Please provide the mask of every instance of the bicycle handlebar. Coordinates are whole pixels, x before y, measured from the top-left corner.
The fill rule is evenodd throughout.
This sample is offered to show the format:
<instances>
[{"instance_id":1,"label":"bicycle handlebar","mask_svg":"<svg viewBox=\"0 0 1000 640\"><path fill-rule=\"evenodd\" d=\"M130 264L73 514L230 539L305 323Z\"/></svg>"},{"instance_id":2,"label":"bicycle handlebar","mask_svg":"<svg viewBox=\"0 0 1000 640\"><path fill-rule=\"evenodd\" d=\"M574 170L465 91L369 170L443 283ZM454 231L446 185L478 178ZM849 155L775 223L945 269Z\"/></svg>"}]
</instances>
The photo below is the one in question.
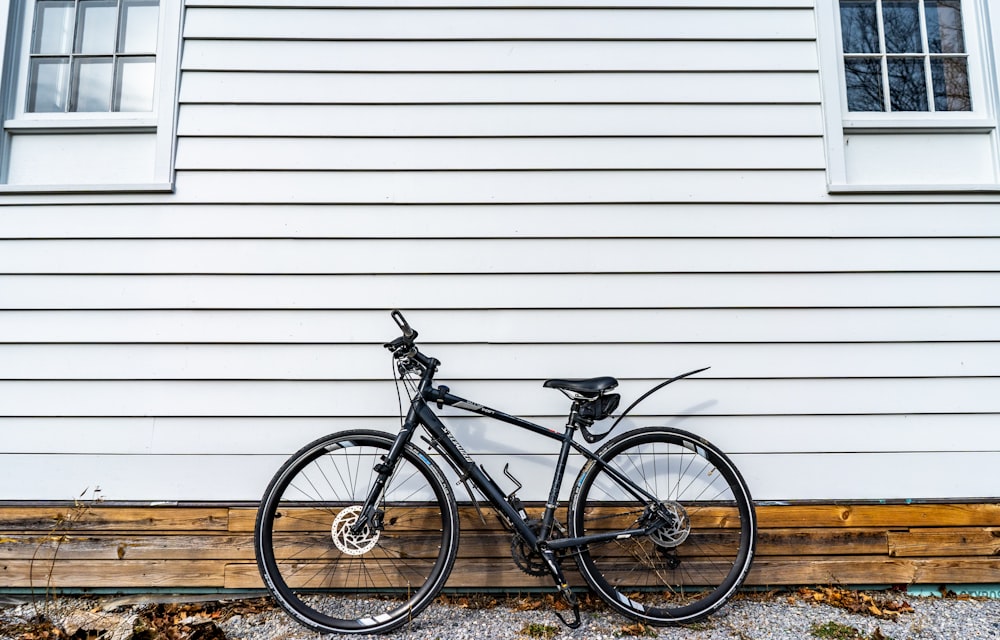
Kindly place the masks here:
<instances>
[{"instance_id":1,"label":"bicycle handlebar","mask_svg":"<svg viewBox=\"0 0 1000 640\"><path fill-rule=\"evenodd\" d=\"M420 353L415 344L418 332L411 327L398 309L390 311L390 316L401 330L403 335L382 346L391 351L395 359L400 360L406 359L416 363L425 368L436 366L437 361Z\"/></svg>"}]
</instances>

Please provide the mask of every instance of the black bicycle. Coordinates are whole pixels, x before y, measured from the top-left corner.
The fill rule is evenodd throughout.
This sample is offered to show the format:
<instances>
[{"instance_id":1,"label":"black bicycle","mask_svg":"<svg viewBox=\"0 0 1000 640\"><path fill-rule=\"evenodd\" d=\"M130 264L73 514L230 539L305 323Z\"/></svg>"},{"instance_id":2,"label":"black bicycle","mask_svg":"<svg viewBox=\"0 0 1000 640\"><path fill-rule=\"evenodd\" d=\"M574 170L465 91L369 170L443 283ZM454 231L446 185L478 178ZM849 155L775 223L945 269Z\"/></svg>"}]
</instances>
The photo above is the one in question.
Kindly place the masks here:
<instances>
[{"instance_id":1,"label":"black bicycle","mask_svg":"<svg viewBox=\"0 0 1000 640\"><path fill-rule=\"evenodd\" d=\"M461 398L433 380L441 362L420 352L415 343L417 335L398 310L390 314L404 334L384 346L392 352L399 379L410 395L409 409L397 435L371 430L344 431L319 438L296 453L276 472L261 501L254 534L258 566L265 584L284 610L305 626L323 633L379 633L404 625L429 604L445 585L457 557L460 513L449 482L432 458L436 454L454 470L478 510L474 489L490 504L512 536L513 561L527 574L551 576L563 598L572 606L573 620L559 618L570 627L580 626L579 602L563 571L562 562L571 556L587 584L614 609L631 618L654 626L697 621L717 610L734 594L749 573L756 541L755 513L749 490L734 464L716 447L696 435L668 427L643 427L621 434L594 452L573 440L578 430L589 443L603 439L640 401L666 385L699 372L692 371L663 382L636 400L607 431L596 433L590 428L616 411L621 396L609 392L619 384L611 377L547 380L543 386L563 391L573 402L563 433ZM507 495L472 458L432 410L451 406L506 423L561 443L549 494L539 517L530 517L516 490ZM586 459L572 486L565 523L556 518L559 494L571 453ZM424 448L413 443L419 427L423 429ZM505 467L505 474L521 488Z\"/></svg>"}]
</instances>

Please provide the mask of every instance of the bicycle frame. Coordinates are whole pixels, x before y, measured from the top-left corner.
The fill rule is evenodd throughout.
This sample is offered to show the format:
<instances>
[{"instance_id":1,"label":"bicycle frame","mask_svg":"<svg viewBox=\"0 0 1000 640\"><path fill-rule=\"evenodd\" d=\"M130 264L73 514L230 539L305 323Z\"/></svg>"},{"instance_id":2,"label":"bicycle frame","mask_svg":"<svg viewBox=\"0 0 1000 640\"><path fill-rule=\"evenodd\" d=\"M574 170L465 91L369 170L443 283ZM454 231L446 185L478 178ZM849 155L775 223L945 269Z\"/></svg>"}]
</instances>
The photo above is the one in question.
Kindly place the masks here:
<instances>
[{"instance_id":1,"label":"bicycle frame","mask_svg":"<svg viewBox=\"0 0 1000 640\"><path fill-rule=\"evenodd\" d=\"M576 442L574 420L580 401L574 401L564 432L559 432L452 394L447 387L433 387L433 379L440 362L432 358L422 375L405 420L384 462L374 467L379 476L363 506L362 513L354 527L358 532L373 520L381 495L406 444L411 441L418 426L422 426L431 436L430 445L445 458L459 474L459 481L471 481L510 528L519 535L534 549L549 551L583 547L588 544L649 534L665 525L663 519L653 519L653 525L644 528L615 531L580 537L550 539L569 455L573 450L584 456L588 461L601 467L637 498L656 503L657 498L603 461L599 456ZM507 496L483 468L467 453L448 428L431 409L429 402L461 409L521 428L561 443L549 495L545 505L540 532L536 534L528 524L526 513Z\"/></svg>"}]
</instances>

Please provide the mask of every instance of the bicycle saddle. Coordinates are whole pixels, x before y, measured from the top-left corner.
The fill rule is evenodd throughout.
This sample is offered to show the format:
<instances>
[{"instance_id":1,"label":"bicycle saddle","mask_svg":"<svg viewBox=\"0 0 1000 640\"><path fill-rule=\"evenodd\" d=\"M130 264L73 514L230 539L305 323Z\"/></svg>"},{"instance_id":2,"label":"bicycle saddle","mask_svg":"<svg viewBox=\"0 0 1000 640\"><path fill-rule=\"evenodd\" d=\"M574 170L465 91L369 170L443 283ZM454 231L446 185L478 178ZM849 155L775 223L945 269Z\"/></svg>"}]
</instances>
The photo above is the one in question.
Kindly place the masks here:
<instances>
[{"instance_id":1,"label":"bicycle saddle","mask_svg":"<svg viewBox=\"0 0 1000 640\"><path fill-rule=\"evenodd\" d=\"M557 389L584 394L597 394L607 390L612 389L618 386L618 382L614 377L605 376L585 379L554 379L546 380L543 384L544 387Z\"/></svg>"}]
</instances>

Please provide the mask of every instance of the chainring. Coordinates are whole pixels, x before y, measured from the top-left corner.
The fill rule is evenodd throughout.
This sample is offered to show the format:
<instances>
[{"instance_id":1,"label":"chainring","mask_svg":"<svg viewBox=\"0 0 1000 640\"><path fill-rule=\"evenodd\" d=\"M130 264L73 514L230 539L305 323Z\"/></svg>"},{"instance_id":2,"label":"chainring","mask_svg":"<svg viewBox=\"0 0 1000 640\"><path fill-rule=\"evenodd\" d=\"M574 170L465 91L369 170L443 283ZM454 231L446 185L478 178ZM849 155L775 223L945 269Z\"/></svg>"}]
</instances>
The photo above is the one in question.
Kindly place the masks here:
<instances>
[{"instance_id":1,"label":"chainring","mask_svg":"<svg viewBox=\"0 0 1000 640\"><path fill-rule=\"evenodd\" d=\"M511 555L516 566L524 573L531 576L549 576L549 568L539 552L531 547L521 535L515 533L512 538L511 547ZM537 535L541 532L542 521L538 519L527 520L528 527ZM563 538L563 529L557 522L552 530L549 539Z\"/></svg>"}]
</instances>

